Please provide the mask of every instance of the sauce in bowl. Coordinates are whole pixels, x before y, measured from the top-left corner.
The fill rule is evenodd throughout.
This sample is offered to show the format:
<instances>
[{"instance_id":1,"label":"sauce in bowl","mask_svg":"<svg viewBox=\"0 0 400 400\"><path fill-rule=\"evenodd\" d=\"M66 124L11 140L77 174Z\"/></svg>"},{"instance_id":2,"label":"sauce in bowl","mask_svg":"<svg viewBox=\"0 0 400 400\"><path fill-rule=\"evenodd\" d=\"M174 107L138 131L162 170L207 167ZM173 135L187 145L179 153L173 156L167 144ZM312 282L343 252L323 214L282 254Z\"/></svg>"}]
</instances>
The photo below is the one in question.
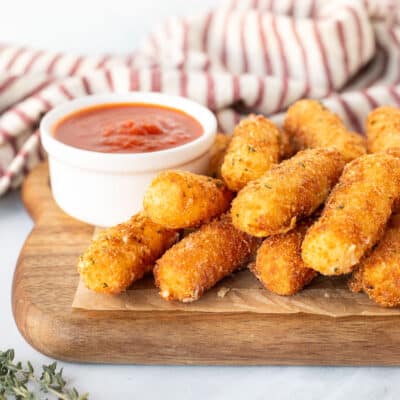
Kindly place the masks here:
<instances>
[{"instance_id":1,"label":"sauce in bowl","mask_svg":"<svg viewBox=\"0 0 400 400\"><path fill-rule=\"evenodd\" d=\"M67 145L86 150L107 153L145 153L173 148L193 141L203 134L202 125L193 117L180 110L159 105L139 103L110 103L85 108L68 115L56 123L53 127L53 134L56 139Z\"/></svg>"}]
</instances>

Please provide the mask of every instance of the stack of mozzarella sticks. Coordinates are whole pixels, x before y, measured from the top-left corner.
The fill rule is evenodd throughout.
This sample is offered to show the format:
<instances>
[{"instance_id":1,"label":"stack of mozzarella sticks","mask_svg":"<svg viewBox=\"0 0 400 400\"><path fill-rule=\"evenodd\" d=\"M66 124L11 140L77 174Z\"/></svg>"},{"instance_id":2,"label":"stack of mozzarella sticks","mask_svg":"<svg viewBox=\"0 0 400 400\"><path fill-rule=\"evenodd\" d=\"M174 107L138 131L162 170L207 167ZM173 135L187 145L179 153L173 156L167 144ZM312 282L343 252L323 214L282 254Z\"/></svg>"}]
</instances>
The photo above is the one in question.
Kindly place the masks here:
<instances>
[{"instance_id":1,"label":"stack of mozzarella sticks","mask_svg":"<svg viewBox=\"0 0 400 400\"><path fill-rule=\"evenodd\" d=\"M389 307L400 306L400 213L400 169L400 110L390 107L380 107L369 114L366 126L367 141L359 134L348 131L339 117L315 100L300 100L288 109L282 130L264 116L251 115L240 122L231 136L218 135L211 156L209 177L181 171L165 171L155 178L145 194L142 211L127 222L101 232L79 259L78 269L87 287L98 292L114 294L120 293L146 274L152 272L161 296L167 300L189 302L197 300L220 280L234 272L249 265L252 272L268 290L280 295L292 295L301 290L318 275L348 275L350 290L363 291L378 304Z\"/></svg>"}]
</instances>

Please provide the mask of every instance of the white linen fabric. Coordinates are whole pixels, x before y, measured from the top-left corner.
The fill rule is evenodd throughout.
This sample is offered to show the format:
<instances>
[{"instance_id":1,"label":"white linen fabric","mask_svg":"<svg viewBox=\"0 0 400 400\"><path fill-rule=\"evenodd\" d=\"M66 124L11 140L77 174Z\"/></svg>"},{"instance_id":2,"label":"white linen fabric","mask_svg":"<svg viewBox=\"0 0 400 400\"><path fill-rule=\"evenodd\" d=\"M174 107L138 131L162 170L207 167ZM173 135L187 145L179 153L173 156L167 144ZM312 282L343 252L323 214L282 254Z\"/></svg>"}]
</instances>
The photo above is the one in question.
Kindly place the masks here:
<instances>
[{"instance_id":1,"label":"white linen fabric","mask_svg":"<svg viewBox=\"0 0 400 400\"><path fill-rule=\"evenodd\" d=\"M266 114L279 123L286 108L300 98L318 98L342 117L350 129L363 134L365 117L371 109L384 104L400 105L400 1L390 0L225 0L214 10L206 14L185 18L172 18L152 34L139 49L131 54L90 57L48 52L18 46L0 45L0 178L0 195L13 187L19 186L27 172L45 155L41 147L37 129L42 115L58 104L83 95L108 92L158 91L185 96L204 104L216 113L220 130L229 133L241 118L251 112Z\"/></svg>"}]
</instances>

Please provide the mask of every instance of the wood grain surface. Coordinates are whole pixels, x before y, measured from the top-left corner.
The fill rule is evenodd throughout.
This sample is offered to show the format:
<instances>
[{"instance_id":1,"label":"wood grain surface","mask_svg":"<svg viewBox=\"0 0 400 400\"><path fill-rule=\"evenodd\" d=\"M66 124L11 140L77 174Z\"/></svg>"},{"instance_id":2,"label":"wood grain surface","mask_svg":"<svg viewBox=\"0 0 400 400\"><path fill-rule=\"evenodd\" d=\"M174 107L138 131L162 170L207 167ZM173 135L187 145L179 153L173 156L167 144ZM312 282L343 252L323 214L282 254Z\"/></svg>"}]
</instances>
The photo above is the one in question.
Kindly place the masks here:
<instances>
[{"instance_id":1,"label":"wood grain surface","mask_svg":"<svg viewBox=\"0 0 400 400\"><path fill-rule=\"evenodd\" d=\"M269 365L400 365L400 317L394 316L377 317L367 316L335 318L301 314L212 313L171 311L153 312L121 311L88 311L72 309L71 305L78 281L76 266L77 257L90 241L94 228L73 219L59 209L52 198L48 183L48 164L40 164L25 181L22 194L25 205L36 224L22 249L14 277L13 290L13 311L18 328L27 341L40 352L57 359L85 362L152 364Z\"/></svg>"}]
</instances>

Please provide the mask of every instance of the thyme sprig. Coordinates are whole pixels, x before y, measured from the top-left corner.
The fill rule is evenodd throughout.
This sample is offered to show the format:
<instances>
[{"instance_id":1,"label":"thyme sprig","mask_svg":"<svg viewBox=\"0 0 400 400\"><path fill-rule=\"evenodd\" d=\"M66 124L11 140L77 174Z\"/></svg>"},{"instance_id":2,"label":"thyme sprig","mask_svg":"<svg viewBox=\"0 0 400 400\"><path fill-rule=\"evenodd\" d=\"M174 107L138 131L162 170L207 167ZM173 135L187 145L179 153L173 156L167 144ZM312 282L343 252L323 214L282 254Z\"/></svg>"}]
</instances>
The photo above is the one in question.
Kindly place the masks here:
<instances>
[{"instance_id":1,"label":"thyme sprig","mask_svg":"<svg viewBox=\"0 0 400 400\"><path fill-rule=\"evenodd\" d=\"M40 377L37 376L32 365L28 360L25 367L21 362L14 363L14 350L10 349L4 352L0 351L0 400L7 400L11 399L22 400L40 400L48 397L42 395L48 395L61 400L88 400L88 394L80 395L75 388L69 389L63 377L63 368L57 370L57 363L54 362L49 365L43 365Z\"/></svg>"}]
</instances>

